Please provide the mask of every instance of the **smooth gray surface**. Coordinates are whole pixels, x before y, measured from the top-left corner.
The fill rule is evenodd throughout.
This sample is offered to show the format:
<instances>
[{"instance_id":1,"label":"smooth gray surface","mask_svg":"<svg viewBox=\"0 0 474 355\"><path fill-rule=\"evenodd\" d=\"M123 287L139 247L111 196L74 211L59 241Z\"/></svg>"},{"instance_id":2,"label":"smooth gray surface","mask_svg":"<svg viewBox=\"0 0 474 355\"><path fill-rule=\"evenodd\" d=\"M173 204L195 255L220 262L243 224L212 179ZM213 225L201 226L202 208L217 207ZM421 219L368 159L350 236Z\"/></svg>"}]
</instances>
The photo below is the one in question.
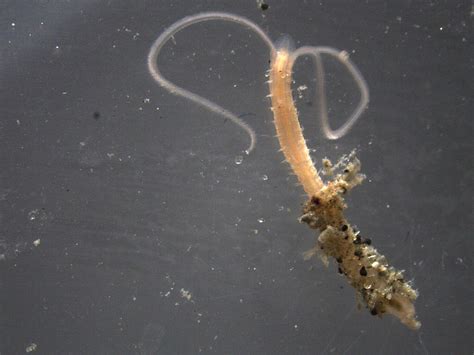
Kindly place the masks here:
<instances>
[{"instance_id":1,"label":"smooth gray surface","mask_svg":"<svg viewBox=\"0 0 474 355\"><path fill-rule=\"evenodd\" d=\"M269 1L270 8L263 13L254 1L23 1L2 1L0 7L0 179L0 354L24 353L28 344L37 343L36 354L193 354L198 352L224 354L345 354L473 354L472 274L472 20L470 3L453 1ZM335 143L321 139L315 119L313 69L304 59L296 64L295 87L309 85L297 101L305 133L317 162L326 155L334 159L356 147L369 180L350 195L348 217L396 267L404 269L421 294L416 304L422 329L413 333L391 317L373 318L366 310L358 311L353 289L337 274L335 264L326 269L319 260L303 261L302 253L313 245L315 233L297 222L304 197L278 151L264 76L269 61L267 50L255 36L239 26L219 22L200 24L184 31L165 47L159 62L166 77L241 115L258 132L257 150L239 165L234 162L249 142L245 134L223 119L162 90L151 80L145 62L149 47L163 29L184 16L208 10L229 11L249 18L266 30L274 41L287 32L298 45L326 45L348 50L368 82L371 93L370 108L347 136ZM333 114L342 116L358 96L334 65L329 92ZM190 301L183 297L181 289L192 293Z\"/></svg>"}]
</instances>

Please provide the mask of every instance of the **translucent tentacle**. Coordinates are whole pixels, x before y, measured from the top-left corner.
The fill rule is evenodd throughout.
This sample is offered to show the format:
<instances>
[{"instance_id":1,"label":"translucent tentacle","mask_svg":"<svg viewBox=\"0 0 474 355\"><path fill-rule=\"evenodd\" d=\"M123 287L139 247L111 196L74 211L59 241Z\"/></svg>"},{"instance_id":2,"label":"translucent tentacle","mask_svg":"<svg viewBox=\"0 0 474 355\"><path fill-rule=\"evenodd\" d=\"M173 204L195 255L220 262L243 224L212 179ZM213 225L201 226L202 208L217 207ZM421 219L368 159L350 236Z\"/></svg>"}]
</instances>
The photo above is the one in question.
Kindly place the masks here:
<instances>
[{"instance_id":1,"label":"translucent tentacle","mask_svg":"<svg viewBox=\"0 0 474 355\"><path fill-rule=\"evenodd\" d=\"M151 47L147 59L148 69L153 78L164 88L171 93L188 99L206 108L212 112L223 115L248 133L250 137L250 144L246 151L248 154L254 149L256 142L256 136L253 129L236 115L217 104L209 100L190 91L180 87L167 80L161 73L157 64L157 59L161 50L168 40L181 30L187 27L200 22L213 20L217 20L233 22L244 26L254 31L265 43L273 54L275 50L274 45L269 37L265 34L261 28L246 18L223 12L206 12L186 17L176 22L166 29L155 41Z\"/></svg>"},{"instance_id":2,"label":"translucent tentacle","mask_svg":"<svg viewBox=\"0 0 474 355\"><path fill-rule=\"evenodd\" d=\"M340 138L346 134L358 120L369 102L369 92L368 87L362 75L353 62L349 58L348 52L341 51L328 47L315 47L305 46L299 48L292 53L292 61L295 62L299 56L306 55L312 56L315 60L317 77L317 97L319 101L319 111L323 132L328 139L336 139ZM351 75L360 91L360 101L343 125L335 130L331 129L329 122L326 97L324 68L322 60L321 54L326 54L333 57L343 64Z\"/></svg>"}]
</instances>

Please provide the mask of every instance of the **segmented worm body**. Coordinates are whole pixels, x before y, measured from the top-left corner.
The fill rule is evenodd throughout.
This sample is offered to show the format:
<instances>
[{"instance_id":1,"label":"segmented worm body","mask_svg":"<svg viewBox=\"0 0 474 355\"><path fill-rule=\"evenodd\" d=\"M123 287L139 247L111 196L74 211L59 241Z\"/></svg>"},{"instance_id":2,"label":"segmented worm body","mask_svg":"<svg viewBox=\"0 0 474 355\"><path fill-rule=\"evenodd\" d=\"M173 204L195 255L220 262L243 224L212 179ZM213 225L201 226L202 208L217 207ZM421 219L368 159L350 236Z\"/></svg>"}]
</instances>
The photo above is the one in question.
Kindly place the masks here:
<instances>
[{"instance_id":1,"label":"segmented worm body","mask_svg":"<svg viewBox=\"0 0 474 355\"><path fill-rule=\"evenodd\" d=\"M275 126L282 152L309 198L303 210L304 214L300 220L320 232L314 248L305 254L307 258L318 253L325 262L330 256L336 260L339 272L345 275L349 282L356 290L361 300L374 316L389 313L399 318L401 322L413 329L419 329L420 323L416 320L415 309L413 303L418 293L403 279L403 273L388 265L386 259L371 246L368 239L362 240L357 230L349 225L342 212L346 207L343 195L363 181L364 175L359 173L360 163L352 153L334 167L326 158L323 162L325 172L333 178L325 184L320 177L311 159L299 121L291 90L293 65L299 56L309 56L313 58L316 66L318 111L322 131L328 139L336 139L345 135L361 116L369 101L369 93L366 82L345 51L341 51L328 47L319 47L305 46L292 51L288 36L276 46L260 27L249 20L232 14L220 12L209 12L190 16L176 22L163 32L153 43L148 56L148 68L153 78L163 87L171 93L185 98L229 119L249 134L250 143L245 152L249 153L255 148L256 135L252 128L236 115L211 101L174 84L163 76L158 67L157 60L161 50L168 40L181 30L195 23L212 20L227 21L242 25L250 29L260 37L270 50L269 87ZM344 66L360 90L360 101L342 126L334 130L330 127L326 100L323 55L329 56ZM342 173L338 173L336 168L344 165Z\"/></svg>"}]
</instances>

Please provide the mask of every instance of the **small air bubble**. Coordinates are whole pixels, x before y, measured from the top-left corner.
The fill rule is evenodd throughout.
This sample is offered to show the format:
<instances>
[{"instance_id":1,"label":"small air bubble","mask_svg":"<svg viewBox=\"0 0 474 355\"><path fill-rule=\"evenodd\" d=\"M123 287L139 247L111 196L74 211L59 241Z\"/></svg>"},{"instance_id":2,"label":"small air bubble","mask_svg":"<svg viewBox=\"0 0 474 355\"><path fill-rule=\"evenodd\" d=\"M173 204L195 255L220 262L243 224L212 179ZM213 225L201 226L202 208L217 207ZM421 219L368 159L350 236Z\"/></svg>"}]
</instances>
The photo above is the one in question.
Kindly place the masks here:
<instances>
[{"instance_id":1,"label":"small air bubble","mask_svg":"<svg viewBox=\"0 0 474 355\"><path fill-rule=\"evenodd\" d=\"M262 218L259 218L258 221L259 223L263 223L266 221Z\"/></svg>"},{"instance_id":2,"label":"small air bubble","mask_svg":"<svg viewBox=\"0 0 474 355\"><path fill-rule=\"evenodd\" d=\"M243 160L243 156L239 156L241 155L237 156L236 156L234 160L235 164L238 165L242 164Z\"/></svg>"}]
</instances>

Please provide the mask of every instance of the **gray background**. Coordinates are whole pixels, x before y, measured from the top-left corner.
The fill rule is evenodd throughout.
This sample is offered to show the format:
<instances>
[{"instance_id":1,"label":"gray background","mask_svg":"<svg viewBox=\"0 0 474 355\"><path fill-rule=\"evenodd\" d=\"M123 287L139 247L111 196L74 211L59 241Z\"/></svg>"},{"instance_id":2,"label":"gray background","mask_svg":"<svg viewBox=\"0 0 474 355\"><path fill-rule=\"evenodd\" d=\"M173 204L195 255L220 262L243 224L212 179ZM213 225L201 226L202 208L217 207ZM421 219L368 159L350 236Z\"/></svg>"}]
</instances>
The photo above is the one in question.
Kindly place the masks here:
<instances>
[{"instance_id":1,"label":"gray background","mask_svg":"<svg viewBox=\"0 0 474 355\"><path fill-rule=\"evenodd\" d=\"M21 354L33 342L38 354L194 354L198 352L224 354L345 354L472 354L472 138L471 103L472 87L471 4L467 1L269 1L270 8L263 12L254 1L91 1L3 0L0 4L0 181L0 354ZM278 151L264 76L268 66L268 52L260 40L245 28L222 22L199 24L180 33L164 49L159 61L163 71L169 79L241 115L258 133L258 146L240 165L234 161L248 145L248 137L228 121L159 88L147 72L146 57L151 43L167 26L188 14L217 9L248 17L263 28L275 41L286 32L300 45L326 45L348 50L368 82L371 92L371 106L347 136L337 142L324 140L315 117L314 72L308 60L297 61L294 86L308 85L296 102L317 164L324 155L334 159L356 147L369 180L350 194L348 216L391 262L405 271L421 294L416 305L422 328L414 333L391 317L373 318L366 310L358 311L353 289L337 273L334 263L326 269L317 258L304 262L301 254L314 244L314 232L297 222L304 196ZM355 102L358 93L338 66L328 62L328 93L335 127ZM181 296L181 288L192 293L190 301Z\"/></svg>"}]
</instances>

